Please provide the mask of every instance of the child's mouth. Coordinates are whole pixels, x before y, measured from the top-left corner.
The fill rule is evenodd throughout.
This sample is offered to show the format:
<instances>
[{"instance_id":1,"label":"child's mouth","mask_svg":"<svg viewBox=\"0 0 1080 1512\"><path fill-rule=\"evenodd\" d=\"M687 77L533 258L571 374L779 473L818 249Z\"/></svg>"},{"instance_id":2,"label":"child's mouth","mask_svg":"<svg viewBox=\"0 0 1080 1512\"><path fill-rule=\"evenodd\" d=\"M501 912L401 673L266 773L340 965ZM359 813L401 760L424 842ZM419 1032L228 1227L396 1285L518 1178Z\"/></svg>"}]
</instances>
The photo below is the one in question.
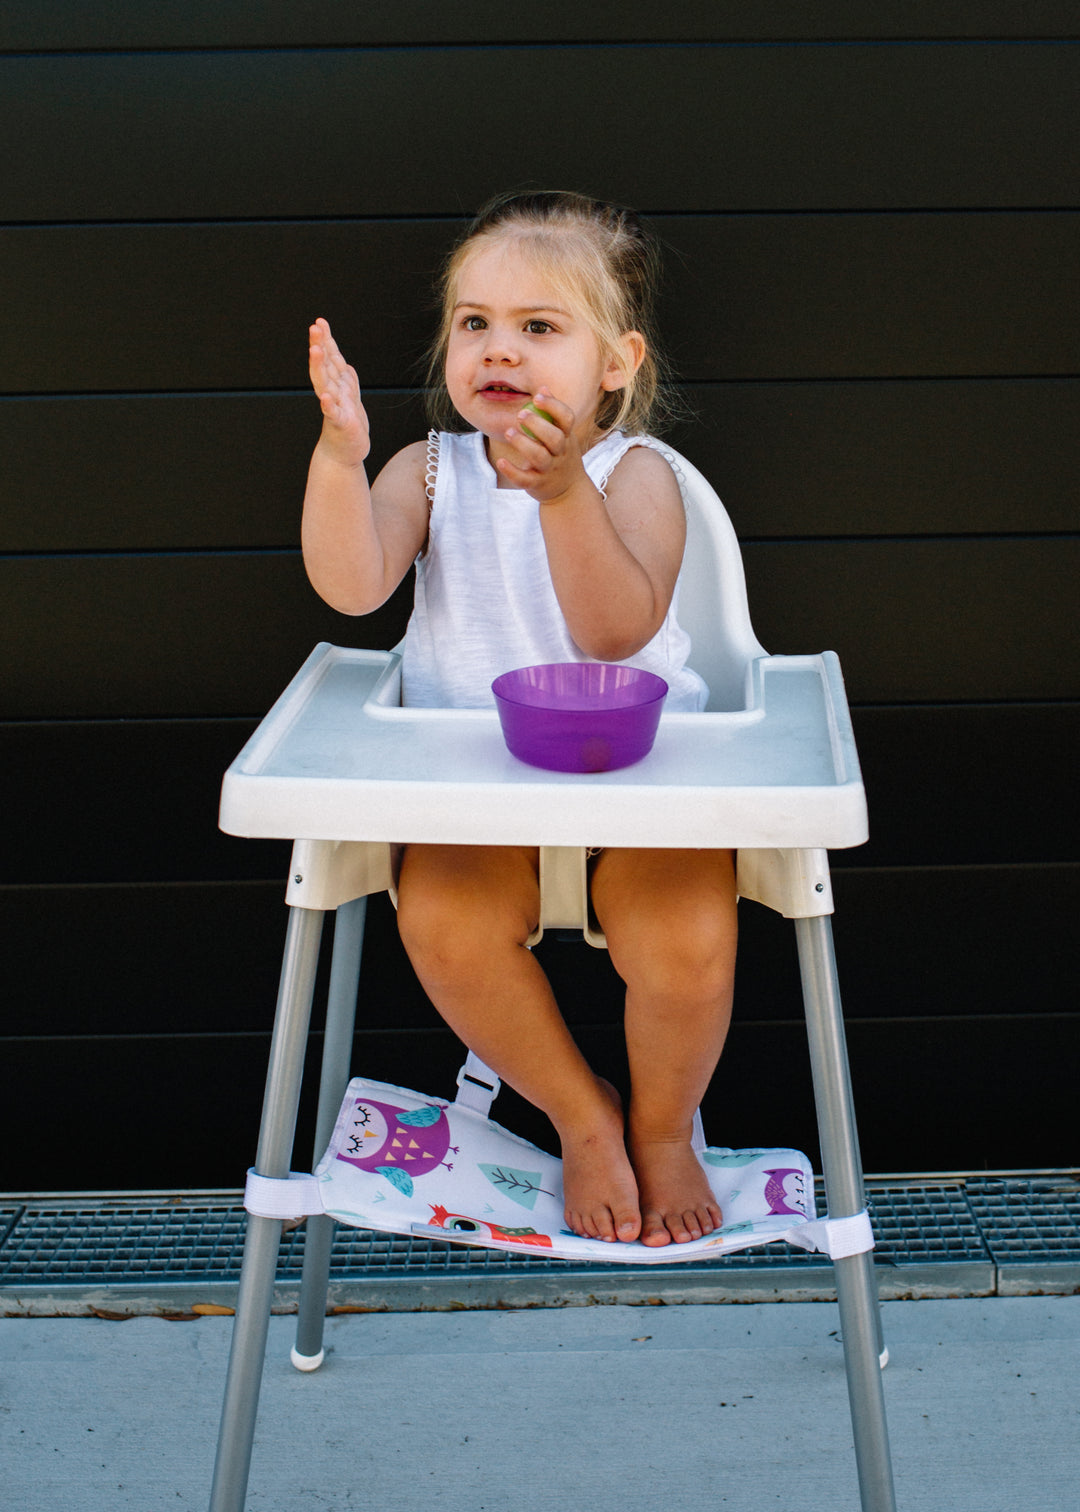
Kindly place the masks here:
<instances>
[{"instance_id":1,"label":"child's mouth","mask_svg":"<svg viewBox=\"0 0 1080 1512\"><path fill-rule=\"evenodd\" d=\"M508 385L498 384L489 384L479 391L483 396L497 401L519 401L529 397L527 392Z\"/></svg>"}]
</instances>

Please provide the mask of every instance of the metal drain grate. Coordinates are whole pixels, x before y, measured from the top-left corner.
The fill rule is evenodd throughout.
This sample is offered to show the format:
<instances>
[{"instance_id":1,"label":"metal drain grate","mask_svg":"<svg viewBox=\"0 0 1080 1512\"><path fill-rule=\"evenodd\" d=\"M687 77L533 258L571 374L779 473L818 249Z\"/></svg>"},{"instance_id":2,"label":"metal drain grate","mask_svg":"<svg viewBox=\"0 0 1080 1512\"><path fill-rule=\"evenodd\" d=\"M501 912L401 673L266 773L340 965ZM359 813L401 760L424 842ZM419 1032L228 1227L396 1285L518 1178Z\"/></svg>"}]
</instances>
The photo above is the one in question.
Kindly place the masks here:
<instances>
[{"instance_id":1,"label":"metal drain grate","mask_svg":"<svg viewBox=\"0 0 1080 1512\"><path fill-rule=\"evenodd\" d=\"M200 1301L231 1305L240 1268L246 1217L237 1194L177 1194L143 1198L83 1197L39 1199L0 1207L0 1312L181 1311ZM636 1268L615 1263L591 1265L339 1227L331 1261L331 1301L334 1305L398 1309L426 1307L560 1305L591 1300L653 1301L806 1298L831 1295L832 1269L825 1257L779 1243L691 1264ZM973 1178L886 1178L868 1185L877 1243L875 1255L884 1297L1080 1290L1080 1186L1072 1172L1045 1177ZM279 1256L277 1306L291 1311L302 1267L305 1229L285 1232Z\"/></svg>"},{"instance_id":2,"label":"metal drain grate","mask_svg":"<svg viewBox=\"0 0 1080 1512\"><path fill-rule=\"evenodd\" d=\"M26 1208L15 1212L5 1242L0 1243L0 1287L13 1288L57 1282L102 1286L114 1282L178 1282L192 1280L237 1280L242 1259L246 1215L239 1205L178 1206L167 1204L83 1210L74 1207ZM412 1236L400 1236L338 1226L331 1258L331 1277L360 1277L371 1274L440 1276L468 1272L500 1273L588 1271L621 1272L626 1268L618 1263L580 1266L564 1260L509 1253ZM278 1266L279 1281L298 1280L302 1270L305 1230L301 1228L283 1234ZM822 1259L776 1243L754 1253L754 1263L769 1265ZM746 1262L745 1253L707 1262L711 1266Z\"/></svg>"},{"instance_id":3,"label":"metal drain grate","mask_svg":"<svg viewBox=\"0 0 1080 1512\"><path fill-rule=\"evenodd\" d=\"M1010 1181L973 1181L968 1189L971 1206L985 1235L990 1251L999 1262L1021 1259L1058 1260L1080 1264L1080 1187L1073 1181L1066 1183L1034 1179L1026 1182Z\"/></svg>"},{"instance_id":4,"label":"metal drain grate","mask_svg":"<svg viewBox=\"0 0 1080 1512\"><path fill-rule=\"evenodd\" d=\"M245 1211L235 1204L215 1206L165 1204L109 1206L89 1210L74 1206L24 1207L0 1251L0 1286L13 1287L54 1282L104 1285L119 1281L175 1281L193 1277L234 1280L238 1275L245 1228ZM281 1252L286 1263L296 1245L296 1234L285 1236Z\"/></svg>"},{"instance_id":5,"label":"metal drain grate","mask_svg":"<svg viewBox=\"0 0 1080 1512\"><path fill-rule=\"evenodd\" d=\"M1005 1295L1023 1295L1043 1291L1080 1291L1080 1186L1075 1179L1062 1177L1004 1181L998 1180L971 1181L968 1196L997 1269L998 1291Z\"/></svg>"},{"instance_id":6,"label":"metal drain grate","mask_svg":"<svg viewBox=\"0 0 1080 1512\"><path fill-rule=\"evenodd\" d=\"M963 1186L959 1184L952 1186L914 1186L870 1188L869 1205L876 1241L877 1261L898 1265L917 1263L949 1263L991 1260L991 1255Z\"/></svg>"}]
</instances>

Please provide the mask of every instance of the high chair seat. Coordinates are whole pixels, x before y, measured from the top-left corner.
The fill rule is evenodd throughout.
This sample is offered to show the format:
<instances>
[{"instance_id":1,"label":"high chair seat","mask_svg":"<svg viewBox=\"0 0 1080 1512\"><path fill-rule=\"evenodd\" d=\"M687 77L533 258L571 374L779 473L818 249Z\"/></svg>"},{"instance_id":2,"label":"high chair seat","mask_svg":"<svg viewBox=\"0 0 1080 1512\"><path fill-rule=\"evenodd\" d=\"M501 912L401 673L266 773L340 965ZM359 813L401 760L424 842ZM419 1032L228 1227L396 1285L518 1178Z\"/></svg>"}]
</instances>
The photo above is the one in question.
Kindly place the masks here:
<instances>
[{"instance_id":1,"label":"high chair seat","mask_svg":"<svg viewBox=\"0 0 1080 1512\"><path fill-rule=\"evenodd\" d=\"M863 1512L895 1512L879 1365L883 1349L829 918L833 907L825 849L860 845L867 835L865 799L838 662L835 655L767 656L751 630L738 542L722 506L703 476L672 452L689 516L679 614L692 639L691 662L711 687L705 713L663 715L653 750L633 768L595 774L553 773L523 765L505 750L495 711L400 708L400 658L395 654L318 646L225 775L219 821L227 833L294 840L286 899L290 911L226 1393L210 1512L242 1512L281 1225L274 1192L288 1205L293 1137L323 916L333 909L336 919L314 1162L327 1150L346 1094L366 896L394 885L394 847L404 842L538 845L541 850L541 928L583 927L594 944L604 943L589 927L585 879L587 846L735 848L738 891L795 920L828 1205L822 1248L833 1249ZM333 1221L323 1210L308 1222L295 1364L307 1369L319 1364ZM480 1067L478 1086L495 1080Z\"/></svg>"}]
</instances>

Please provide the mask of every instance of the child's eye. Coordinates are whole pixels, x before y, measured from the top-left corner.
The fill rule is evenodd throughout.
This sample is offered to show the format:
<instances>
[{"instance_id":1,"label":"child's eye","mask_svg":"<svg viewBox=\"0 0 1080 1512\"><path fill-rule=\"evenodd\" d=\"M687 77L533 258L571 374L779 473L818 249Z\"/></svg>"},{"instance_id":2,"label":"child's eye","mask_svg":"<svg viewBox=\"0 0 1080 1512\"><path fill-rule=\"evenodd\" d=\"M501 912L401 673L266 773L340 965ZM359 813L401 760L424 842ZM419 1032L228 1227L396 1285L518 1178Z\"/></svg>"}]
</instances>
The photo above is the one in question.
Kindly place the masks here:
<instances>
[{"instance_id":1,"label":"child's eye","mask_svg":"<svg viewBox=\"0 0 1080 1512\"><path fill-rule=\"evenodd\" d=\"M482 316L475 315L465 317L462 323L463 329L470 331L478 331L486 328L486 322Z\"/></svg>"},{"instance_id":2,"label":"child's eye","mask_svg":"<svg viewBox=\"0 0 1080 1512\"><path fill-rule=\"evenodd\" d=\"M529 334L540 335L548 333L552 328L549 322L538 319L533 319L528 322L526 328Z\"/></svg>"}]
</instances>

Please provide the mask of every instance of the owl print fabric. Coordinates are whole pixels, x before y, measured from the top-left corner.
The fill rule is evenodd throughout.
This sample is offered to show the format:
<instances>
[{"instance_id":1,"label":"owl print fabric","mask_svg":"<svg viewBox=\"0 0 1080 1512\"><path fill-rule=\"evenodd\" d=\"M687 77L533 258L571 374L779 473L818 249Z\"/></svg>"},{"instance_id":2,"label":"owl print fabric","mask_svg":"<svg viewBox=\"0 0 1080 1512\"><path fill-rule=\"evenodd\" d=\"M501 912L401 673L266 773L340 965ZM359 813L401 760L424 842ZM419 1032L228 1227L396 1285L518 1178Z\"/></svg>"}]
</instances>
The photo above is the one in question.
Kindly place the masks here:
<instances>
[{"instance_id":1,"label":"owl print fabric","mask_svg":"<svg viewBox=\"0 0 1080 1512\"><path fill-rule=\"evenodd\" d=\"M723 1228L699 1241L656 1248L637 1243L615 1245L574 1235L564 1226L561 1161L470 1108L383 1083L357 1078L349 1084L329 1146L315 1173L320 1210L346 1225L404 1234L414 1233L550 1258L643 1264L712 1256L789 1237L799 1242L793 1231L814 1218L813 1174L804 1154L787 1149L705 1149L700 1157L723 1213Z\"/></svg>"}]
</instances>

